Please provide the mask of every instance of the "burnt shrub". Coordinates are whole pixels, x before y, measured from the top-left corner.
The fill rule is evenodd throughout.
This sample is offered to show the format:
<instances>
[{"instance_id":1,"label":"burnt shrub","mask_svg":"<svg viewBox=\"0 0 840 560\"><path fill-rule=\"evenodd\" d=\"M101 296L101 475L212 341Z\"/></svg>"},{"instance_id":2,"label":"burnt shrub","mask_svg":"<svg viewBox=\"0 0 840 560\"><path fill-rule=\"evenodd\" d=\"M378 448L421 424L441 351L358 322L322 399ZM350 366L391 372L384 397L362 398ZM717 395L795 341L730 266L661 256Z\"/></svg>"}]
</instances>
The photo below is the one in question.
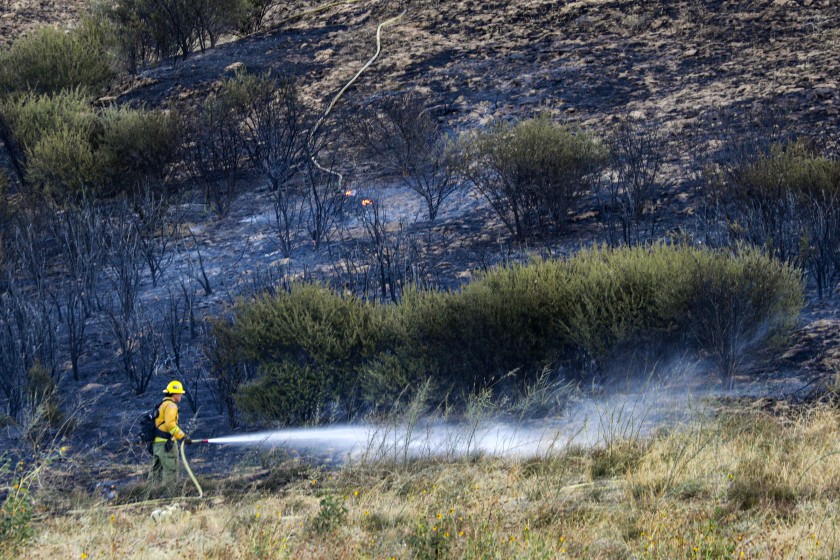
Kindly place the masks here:
<instances>
[{"instance_id":1,"label":"burnt shrub","mask_svg":"<svg viewBox=\"0 0 840 560\"><path fill-rule=\"evenodd\" d=\"M0 93L31 91L44 94L53 94L66 90L81 89L93 94L103 92L115 75L107 54L95 33L87 33L84 25L79 31L65 32L48 27L42 27L19 39L8 49L0 52Z\"/></svg>"},{"instance_id":2,"label":"burnt shrub","mask_svg":"<svg viewBox=\"0 0 840 560\"><path fill-rule=\"evenodd\" d=\"M820 298L832 292L840 278L840 161L819 155L809 143L800 140L773 144L764 151L734 158L720 166L723 188L720 194L728 211L726 218L734 237L763 247L781 259L798 265L808 271Z\"/></svg>"},{"instance_id":3,"label":"burnt shrub","mask_svg":"<svg viewBox=\"0 0 840 560\"><path fill-rule=\"evenodd\" d=\"M532 235L545 236L564 229L570 209L578 197L591 187L591 183L606 163L607 151L595 137L584 131L554 123L547 115L513 124L499 122L486 129L468 133L460 139L461 172L487 200L493 209L515 237L522 239Z\"/></svg>"},{"instance_id":4,"label":"burnt shrub","mask_svg":"<svg viewBox=\"0 0 840 560\"><path fill-rule=\"evenodd\" d=\"M267 15L275 6L279 4L279 0L242 0L240 6L240 12L237 27L238 33L243 35L259 31L263 26Z\"/></svg>"},{"instance_id":5,"label":"burnt shrub","mask_svg":"<svg viewBox=\"0 0 840 560\"><path fill-rule=\"evenodd\" d=\"M4 250L5 244L5 237L8 233L9 215L9 205L7 196L9 185L9 181L7 175L2 171L0 171L0 268L2 268L4 264L5 254Z\"/></svg>"},{"instance_id":6,"label":"burnt shrub","mask_svg":"<svg viewBox=\"0 0 840 560\"><path fill-rule=\"evenodd\" d=\"M726 252L663 244L647 247L585 250L565 260L539 261L492 271L455 293L406 289L400 302L380 305L341 296L322 286L294 285L290 292L240 302L229 320L216 324L217 340L227 341L220 351L226 363L258 363L263 377L240 391L238 403L253 417L293 422L323 418L328 405L341 404L341 413L350 414L361 405L368 410L393 401L398 393L430 379L432 388L456 398L488 387L533 382L546 365L562 366L568 374L586 380L594 372L580 365L593 362L602 374L619 369L632 370L632 357L643 351L657 358L688 349L699 357L708 356L726 381L732 378L747 353L766 346L793 326L803 301L800 275L793 268L752 249Z\"/></svg>"},{"instance_id":7,"label":"burnt shrub","mask_svg":"<svg viewBox=\"0 0 840 560\"><path fill-rule=\"evenodd\" d=\"M454 144L438 123L429 113L422 98L416 94L407 94L388 98L369 108L360 110L361 115L350 128L351 135L367 157L388 173L398 177L401 182L422 197L426 205L429 219L434 221L443 202L459 188L460 184L456 177L455 170Z\"/></svg>"},{"instance_id":8,"label":"burnt shrub","mask_svg":"<svg viewBox=\"0 0 840 560\"><path fill-rule=\"evenodd\" d=\"M49 369L40 364L37 360L27 372L27 390L30 408L33 415L33 425L28 428L34 433L45 428L59 428L64 421L63 415L60 408L59 401L58 387Z\"/></svg>"},{"instance_id":9,"label":"burnt shrub","mask_svg":"<svg viewBox=\"0 0 840 560\"><path fill-rule=\"evenodd\" d=\"M252 90L243 88L237 79L225 80L218 91L210 95L202 106L190 119L188 148L186 154L186 163L193 181L203 190L207 204L219 215L225 215L238 194L238 188L243 175L247 152L242 123L246 117L245 107L247 102L242 98L250 94Z\"/></svg>"}]
</instances>

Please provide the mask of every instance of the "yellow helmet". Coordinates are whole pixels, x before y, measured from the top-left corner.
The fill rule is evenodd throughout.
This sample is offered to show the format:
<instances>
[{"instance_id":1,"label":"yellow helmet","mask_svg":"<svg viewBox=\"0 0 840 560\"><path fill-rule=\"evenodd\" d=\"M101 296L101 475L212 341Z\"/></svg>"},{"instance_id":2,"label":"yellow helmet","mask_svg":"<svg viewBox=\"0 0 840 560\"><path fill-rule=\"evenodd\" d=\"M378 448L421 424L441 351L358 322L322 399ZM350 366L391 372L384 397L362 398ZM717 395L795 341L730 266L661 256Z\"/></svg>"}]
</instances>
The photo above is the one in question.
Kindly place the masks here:
<instances>
[{"instance_id":1,"label":"yellow helmet","mask_svg":"<svg viewBox=\"0 0 840 560\"><path fill-rule=\"evenodd\" d=\"M178 381L174 380L168 384L166 388L163 392L170 394L185 394L182 384Z\"/></svg>"}]
</instances>

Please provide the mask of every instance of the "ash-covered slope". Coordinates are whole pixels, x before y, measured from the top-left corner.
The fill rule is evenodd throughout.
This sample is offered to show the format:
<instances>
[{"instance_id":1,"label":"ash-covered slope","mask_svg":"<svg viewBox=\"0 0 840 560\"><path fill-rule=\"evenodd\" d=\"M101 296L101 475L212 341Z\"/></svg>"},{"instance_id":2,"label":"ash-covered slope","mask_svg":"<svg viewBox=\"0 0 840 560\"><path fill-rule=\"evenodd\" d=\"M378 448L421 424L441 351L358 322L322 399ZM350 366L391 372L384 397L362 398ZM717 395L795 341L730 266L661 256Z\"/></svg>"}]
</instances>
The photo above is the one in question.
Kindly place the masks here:
<instances>
[{"instance_id":1,"label":"ash-covered slope","mask_svg":"<svg viewBox=\"0 0 840 560\"><path fill-rule=\"evenodd\" d=\"M406 9L406 17L383 34L383 56L351 93L358 101L383 92L413 88L424 91L452 125L474 125L491 117L526 116L545 110L599 129L620 115L633 112L683 138L694 138L724 113L777 113L802 133L836 135L840 119L837 62L840 57L840 4L828 1L680 1L585 0L576 2L556 0L505 1L466 0L437 2L422 0L400 3L371 0L339 6L322 13L288 23L278 29L228 44L173 66L166 65L147 71L122 100L158 103L199 94L237 61L254 70L270 68L299 75L304 90L313 102L326 102L370 56L377 23Z\"/></svg>"}]
</instances>

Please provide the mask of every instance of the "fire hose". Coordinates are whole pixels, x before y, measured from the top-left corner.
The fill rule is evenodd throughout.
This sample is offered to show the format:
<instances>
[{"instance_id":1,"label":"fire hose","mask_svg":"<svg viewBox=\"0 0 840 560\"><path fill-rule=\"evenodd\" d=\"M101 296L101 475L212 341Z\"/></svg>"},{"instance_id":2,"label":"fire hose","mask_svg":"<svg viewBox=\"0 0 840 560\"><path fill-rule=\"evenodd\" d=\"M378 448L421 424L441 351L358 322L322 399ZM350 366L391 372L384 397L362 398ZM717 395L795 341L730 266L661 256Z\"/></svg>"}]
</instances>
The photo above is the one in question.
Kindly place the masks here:
<instances>
[{"instance_id":1,"label":"fire hose","mask_svg":"<svg viewBox=\"0 0 840 560\"><path fill-rule=\"evenodd\" d=\"M190 466L185 453L185 448L186 446L183 442L179 445L176 441L174 444L180 448L180 456L184 467L199 493L198 498L203 498L203 490L197 479L194 474ZM206 443L208 440L199 440L198 442L202 443Z\"/></svg>"},{"instance_id":2,"label":"fire hose","mask_svg":"<svg viewBox=\"0 0 840 560\"><path fill-rule=\"evenodd\" d=\"M327 108L324 114L315 124L310 135L310 139L314 137L319 127L330 113L338 101L360 76L363 72L375 62L381 53L381 36L383 28L398 22L406 15L406 9L398 15L379 24L376 34L376 50L374 54L368 61L336 95ZM313 154L311 160L316 167L322 171L333 175L338 178L338 188L341 189L343 184L343 175L339 172L322 167Z\"/></svg>"}]
</instances>

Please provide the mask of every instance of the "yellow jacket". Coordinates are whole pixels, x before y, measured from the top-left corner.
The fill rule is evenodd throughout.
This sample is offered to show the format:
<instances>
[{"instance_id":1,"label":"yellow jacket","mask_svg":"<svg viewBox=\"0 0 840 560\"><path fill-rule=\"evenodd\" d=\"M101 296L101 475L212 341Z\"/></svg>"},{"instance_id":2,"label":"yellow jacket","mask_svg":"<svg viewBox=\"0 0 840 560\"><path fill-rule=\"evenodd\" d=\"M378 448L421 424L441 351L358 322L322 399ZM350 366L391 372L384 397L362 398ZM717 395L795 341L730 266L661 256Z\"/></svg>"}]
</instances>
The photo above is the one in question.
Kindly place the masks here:
<instances>
[{"instance_id":1,"label":"yellow jacket","mask_svg":"<svg viewBox=\"0 0 840 560\"><path fill-rule=\"evenodd\" d=\"M178 407L176 403L169 398L165 398L159 408L159 413L155 423L158 429L171 434L172 438L176 440L181 440L186 434L178 427ZM166 442L167 439L160 437L156 437L154 442Z\"/></svg>"}]
</instances>

